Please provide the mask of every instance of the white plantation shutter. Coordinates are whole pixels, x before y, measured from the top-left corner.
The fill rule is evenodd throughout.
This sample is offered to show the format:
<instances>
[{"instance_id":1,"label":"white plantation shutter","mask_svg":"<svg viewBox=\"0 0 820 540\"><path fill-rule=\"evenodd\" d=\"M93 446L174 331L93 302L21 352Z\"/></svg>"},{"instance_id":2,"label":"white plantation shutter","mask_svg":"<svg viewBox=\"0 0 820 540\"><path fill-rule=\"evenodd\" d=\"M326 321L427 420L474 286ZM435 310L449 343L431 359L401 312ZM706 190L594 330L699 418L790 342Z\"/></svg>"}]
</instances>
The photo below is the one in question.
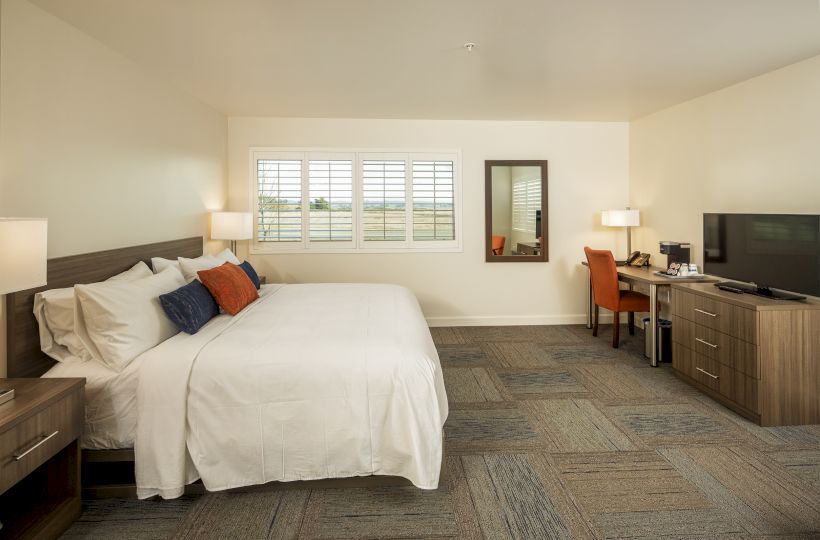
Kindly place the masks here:
<instances>
[{"instance_id":1,"label":"white plantation shutter","mask_svg":"<svg viewBox=\"0 0 820 540\"><path fill-rule=\"evenodd\" d=\"M372 241L406 241L406 165L404 160L386 160L364 159L362 163L362 220L363 232L362 237L365 242Z\"/></svg>"},{"instance_id":2,"label":"white plantation shutter","mask_svg":"<svg viewBox=\"0 0 820 540\"><path fill-rule=\"evenodd\" d=\"M308 177L309 189L309 238L311 242L344 241L352 242L354 229L353 220L353 160L310 160Z\"/></svg>"},{"instance_id":3,"label":"white plantation shutter","mask_svg":"<svg viewBox=\"0 0 820 540\"><path fill-rule=\"evenodd\" d=\"M513 229L534 233L536 228L536 211L541 209L541 183L540 179L521 179L513 182L512 200L513 210L513 217L512 221Z\"/></svg>"},{"instance_id":4,"label":"white plantation shutter","mask_svg":"<svg viewBox=\"0 0 820 540\"><path fill-rule=\"evenodd\" d=\"M256 175L257 179L257 242L300 242L302 238L302 199L301 176L302 164L300 160L258 159Z\"/></svg>"},{"instance_id":5,"label":"white plantation shutter","mask_svg":"<svg viewBox=\"0 0 820 540\"><path fill-rule=\"evenodd\" d=\"M454 165L453 161L414 160L412 164L413 229L413 240L420 241L455 240L454 181Z\"/></svg>"}]
</instances>

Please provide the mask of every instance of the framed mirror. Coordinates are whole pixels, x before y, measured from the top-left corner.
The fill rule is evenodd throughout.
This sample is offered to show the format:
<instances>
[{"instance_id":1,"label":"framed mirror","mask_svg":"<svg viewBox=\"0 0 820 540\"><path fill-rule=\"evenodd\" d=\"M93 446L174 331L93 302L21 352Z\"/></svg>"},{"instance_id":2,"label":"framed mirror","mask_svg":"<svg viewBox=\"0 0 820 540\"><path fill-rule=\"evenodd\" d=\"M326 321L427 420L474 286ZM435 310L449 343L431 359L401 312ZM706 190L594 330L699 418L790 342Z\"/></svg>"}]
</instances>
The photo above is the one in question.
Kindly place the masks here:
<instances>
[{"instance_id":1,"label":"framed mirror","mask_svg":"<svg viewBox=\"0 0 820 540\"><path fill-rule=\"evenodd\" d=\"M486 160L485 165L485 238L487 262L548 262L548 239L547 160Z\"/></svg>"}]
</instances>

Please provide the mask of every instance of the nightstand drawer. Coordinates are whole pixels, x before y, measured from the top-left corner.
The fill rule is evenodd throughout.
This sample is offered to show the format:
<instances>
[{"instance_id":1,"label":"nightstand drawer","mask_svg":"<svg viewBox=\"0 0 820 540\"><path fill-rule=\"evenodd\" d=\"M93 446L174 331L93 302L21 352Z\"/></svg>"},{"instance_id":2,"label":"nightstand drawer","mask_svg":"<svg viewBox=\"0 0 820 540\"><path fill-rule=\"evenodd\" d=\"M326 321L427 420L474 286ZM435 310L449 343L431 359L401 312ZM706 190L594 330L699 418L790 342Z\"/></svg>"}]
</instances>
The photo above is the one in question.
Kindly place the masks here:
<instances>
[{"instance_id":1,"label":"nightstand drawer","mask_svg":"<svg viewBox=\"0 0 820 540\"><path fill-rule=\"evenodd\" d=\"M0 493L4 492L58 452L71 442L80 436L83 424L84 405L82 387L48 406L41 411L0 433Z\"/></svg>"},{"instance_id":2,"label":"nightstand drawer","mask_svg":"<svg viewBox=\"0 0 820 540\"><path fill-rule=\"evenodd\" d=\"M679 289L673 288L672 295L672 308L673 314L703 326L756 345L758 341L758 317L756 311L737 306L720 300L703 296Z\"/></svg>"}]
</instances>

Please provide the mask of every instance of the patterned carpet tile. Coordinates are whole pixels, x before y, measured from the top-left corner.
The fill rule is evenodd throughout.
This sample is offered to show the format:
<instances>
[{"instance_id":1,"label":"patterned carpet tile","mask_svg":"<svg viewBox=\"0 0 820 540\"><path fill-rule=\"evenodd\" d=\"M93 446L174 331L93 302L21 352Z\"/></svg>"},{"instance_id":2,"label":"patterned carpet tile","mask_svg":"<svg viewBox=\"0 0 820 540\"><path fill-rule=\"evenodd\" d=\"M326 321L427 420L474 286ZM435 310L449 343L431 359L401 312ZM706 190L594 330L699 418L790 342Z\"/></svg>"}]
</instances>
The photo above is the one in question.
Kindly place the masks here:
<instances>
[{"instance_id":1,"label":"patterned carpet tile","mask_svg":"<svg viewBox=\"0 0 820 540\"><path fill-rule=\"evenodd\" d=\"M684 510L658 510L654 509L632 512L603 513L593 514L594 527L601 532L601 536L607 538L626 538L643 540L668 539L704 539L727 538L738 539L745 531L736 524L723 511L712 509Z\"/></svg>"},{"instance_id":2,"label":"patterned carpet tile","mask_svg":"<svg viewBox=\"0 0 820 540\"><path fill-rule=\"evenodd\" d=\"M438 352L441 364L443 368L454 367L478 367L488 365L489 359L483 348L478 345L454 345L437 345Z\"/></svg>"},{"instance_id":3,"label":"patterned carpet tile","mask_svg":"<svg viewBox=\"0 0 820 540\"><path fill-rule=\"evenodd\" d=\"M549 368L556 367L559 365L552 360L543 348L537 344L532 342L500 342L496 343L482 343L481 347L494 366L500 368Z\"/></svg>"},{"instance_id":4,"label":"patterned carpet tile","mask_svg":"<svg viewBox=\"0 0 820 540\"><path fill-rule=\"evenodd\" d=\"M656 400L658 396L652 387L641 384L633 372L638 370L618 365L610 364L606 365L578 365L574 368L577 377L590 392L598 399L613 403L628 402L651 401Z\"/></svg>"},{"instance_id":5,"label":"patterned carpet tile","mask_svg":"<svg viewBox=\"0 0 820 540\"><path fill-rule=\"evenodd\" d=\"M625 354L623 351L605 346L582 344L584 345L540 345L543 356L546 360L554 364L576 364L580 363L584 364L595 363L611 363Z\"/></svg>"},{"instance_id":6,"label":"patterned carpet tile","mask_svg":"<svg viewBox=\"0 0 820 540\"><path fill-rule=\"evenodd\" d=\"M559 399L553 400L523 402L521 408L528 415L530 422L549 443L549 452L583 452L628 451L642 449L617 427L596 408L591 401L584 399Z\"/></svg>"},{"instance_id":7,"label":"patterned carpet tile","mask_svg":"<svg viewBox=\"0 0 820 540\"><path fill-rule=\"evenodd\" d=\"M612 406L604 408L605 413L629 432L633 433L645 443L653 447L672 445L711 444L735 444L740 440L748 440L747 436L733 424L710 413L709 410L694 403L682 403Z\"/></svg>"},{"instance_id":8,"label":"patterned carpet tile","mask_svg":"<svg viewBox=\"0 0 820 540\"><path fill-rule=\"evenodd\" d=\"M447 368L443 370L444 379L448 394L448 400L453 403L497 402L506 400L499 391L487 370L480 368Z\"/></svg>"},{"instance_id":9,"label":"patterned carpet tile","mask_svg":"<svg viewBox=\"0 0 820 540\"><path fill-rule=\"evenodd\" d=\"M816 449L782 450L767 454L792 474L810 483L820 491L820 448Z\"/></svg>"},{"instance_id":10,"label":"patterned carpet tile","mask_svg":"<svg viewBox=\"0 0 820 540\"><path fill-rule=\"evenodd\" d=\"M68 539L108 540L114 538L126 540L153 540L159 538L170 538L183 518L196 501L198 497L183 497L178 499L166 501L145 501L114 499L84 501L82 515L61 538Z\"/></svg>"},{"instance_id":11,"label":"patterned carpet tile","mask_svg":"<svg viewBox=\"0 0 820 540\"><path fill-rule=\"evenodd\" d=\"M790 474L785 467L761 453L746 447L715 447L705 446L689 448L683 450L696 466L726 487L770 527L762 533L803 533L820 531L820 492L810 484Z\"/></svg>"},{"instance_id":12,"label":"patterned carpet tile","mask_svg":"<svg viewBox=\"0 0 820 540\"><path fill-rule=\"evenodd\" d=\"M413 537L458 536L459 530L452 498L447 490L422 490L412 487L353 489L339 489L325 490L316 494L313 530L306 531L312 538L376 538L408 536Z\"/></svg>"},{"instance_id":13,"label":"patterned carpet tile","mask_svg":"<svg viewBox=\"0 0 820 540\"><path fill-rule=\"evenodd\" d=\"M647 511L708 509L713 506L694 485L686 480L669 462L656 452L645 451L641 452L613 452L589 454L556 454L552 456L560 473L562 480L582 508L590 515L604 513L636 512Z\"/></svg>"},{"instance_id":14,"label":"patterned carpet tile","mask_svg":"<svg viewBox=\"0 0 820 540\"><path fill-rule=\"evenodd\" d=\"M246 492L229 492L211 493L201 497L193 506L188 514L180 524L173 538L177 540L240 538L283 540L297 537L303 518L310 491L306 490L253 490Z\"/></svg>"},{"instance_id":15,"label":"patterned carpet tile","mask_svg":"<svg viewBox=\"0 0 820 540\"><path fill-rule=\"evenodd\" d=\"M432 327L430 330L433 341L437 346L442 345L464 345L470 343L463 336L460 331L460 328L452 327Z\"/></svg>"},{"instance_id":16,"label":"patterned carpet tile","mask_svg":"<svg viewBox=\"0 0 820 540\"><path fill-rule=\"evenodd\" d=\"M500 539L510 538L515 539L537 538L564 539L573 538L568 521L560 514L559 507L571 508L565 501L559 503L540 480L527 456L521 455L462 456L465 473L485 538ZM575 518L575 527L581 526L580 519ZM560 498L565 499L563 493Z\"/></svg>"},{"instance_id":17,"label":"patterned carpet tile","mask_svg":"<svg viewBox=\"0 0 820 540\"><path fill-rule=\"evenodd\" d=\"M517 408L476 409L452 410L444 428L447 451L477 452L490 448L522 448L521 442L525 442L524 448L532 447L537 442L537 435L524 414Z\"/></svg>"},{"instance_id":18,"label":"patterned carpet tile","mask_svg":"<svg viewBox=\"0 0 820 540\"><path fill-rule=\"evenodd\" d=\"M573 397L578 396L583 397L589 393L588 389L580 382L574 373L567 369L559 370L497 370L497 374L503 385L509 393L518 398L536 398L545 396L562 397Z\"/></svg>"}]
</instances>

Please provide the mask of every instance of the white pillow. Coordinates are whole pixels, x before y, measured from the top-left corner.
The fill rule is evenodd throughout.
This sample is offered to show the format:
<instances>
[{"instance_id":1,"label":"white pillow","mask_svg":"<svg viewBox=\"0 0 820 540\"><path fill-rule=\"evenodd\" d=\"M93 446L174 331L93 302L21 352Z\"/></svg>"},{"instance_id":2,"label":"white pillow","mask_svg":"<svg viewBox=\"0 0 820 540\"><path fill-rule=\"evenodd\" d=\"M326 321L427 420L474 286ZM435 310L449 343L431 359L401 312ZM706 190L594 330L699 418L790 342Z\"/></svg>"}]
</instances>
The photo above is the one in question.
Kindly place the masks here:
<instances>
[{"instance_id":1,"label":"white pillow","mask_svg":"<svg viewBox=\"0 0 820 540\"><path fill-rule=\"evenodd\" d=\"M240 262L236 256L232 253L230 249L226 249L216 255L204 255L195 259L190 259L179 257L178 261L180 269L187 282L190 282L198 278L197 272L201 270L206 270L220 266L226 262L230 262L239 266Z\"/></svg>"},{"instance_id":2,"label":"white pillow","mask_svg":"<svg viewBox=\"0 0 820 540\"><path fill-rule=\"evenodd\" d=\"M155 273L159 273L161 272L170 266L172 266L179 270L180 269L179 264L176 260L167 259L158 257L153 257L151 260L153 271Z\"/></svg>"},{"instance_id":3,"label":"white pillow","mask_svg":"<svg viewBox=\"0 0 820 540\"><path fill-rule=\"evenodd\" d=\"M133 281L109 282L75 286L75 331L93 358L118 371L124 370L128 363L142 353L178 333L177 329L164 312L159 301L159 296L185 285L185 280L176 268L171 267L159 273Z\"/></svg>"},{"instance_id":4,"label":"white pillow","mask_svg":"<svg viewBox=\"0 0 820 540\"><path fill-rule=\"evenodd\" d=\"M43 291L35 295L34 304L34 314L38 322L41 346L42 351L56 360L63 361L70 357L76 357L86 360L92 357L74 331L74 314L75 310L74 291L73 287ZM106 280L109 281L128 281L138 279L152 275L151 271L144 262L139 262L131 268Z\"/></svg>"}]
</instances>

